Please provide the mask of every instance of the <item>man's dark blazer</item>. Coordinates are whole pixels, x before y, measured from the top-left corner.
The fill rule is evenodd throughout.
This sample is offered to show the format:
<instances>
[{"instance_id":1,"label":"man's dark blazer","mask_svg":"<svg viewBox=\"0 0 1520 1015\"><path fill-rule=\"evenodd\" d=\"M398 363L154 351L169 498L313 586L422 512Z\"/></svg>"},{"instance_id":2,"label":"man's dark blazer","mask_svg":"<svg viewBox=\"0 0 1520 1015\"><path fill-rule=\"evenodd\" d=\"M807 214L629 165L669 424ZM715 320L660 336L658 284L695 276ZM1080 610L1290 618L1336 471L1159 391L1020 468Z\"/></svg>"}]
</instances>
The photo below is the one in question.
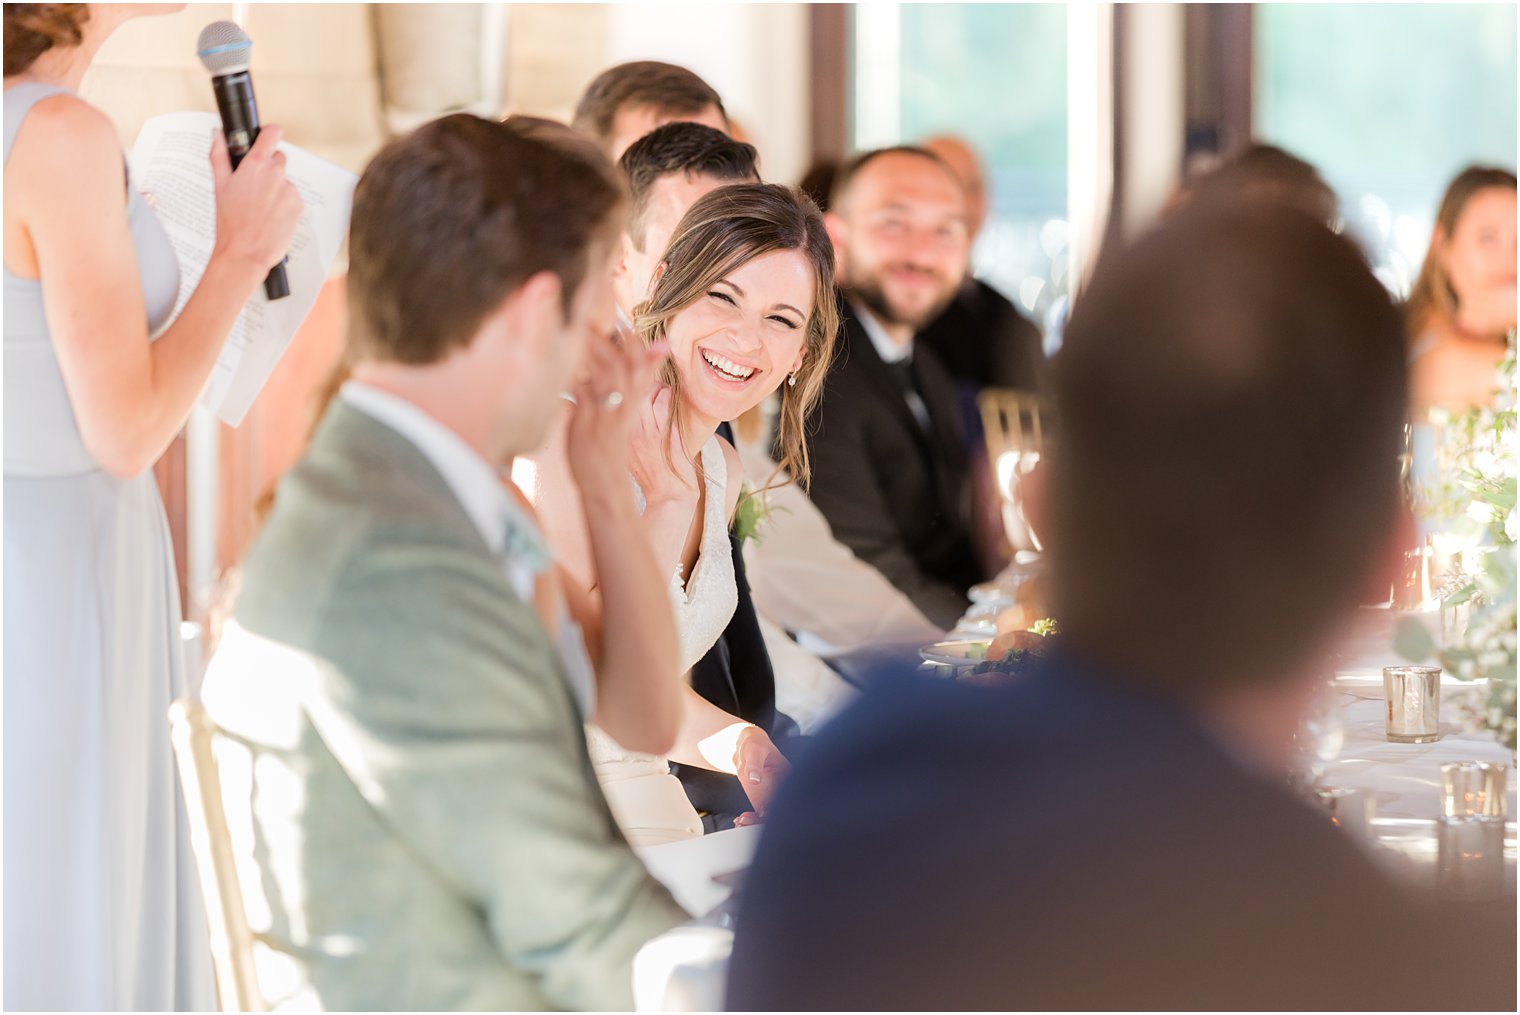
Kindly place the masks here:
<instances>
[{"instance_id":1,"label":"man's dark blazer","mask_svg":"<svg viewBox=\"0 0 1520 1015\"><path fill-rule=\"evenodd\" d=\"M947 309L916 335L915 343L931 348L956 381L978 390L989 386L1038 391L1044 388L1045 359L1039 329L1025 317L996 289L973 277L968 277Z\"/></svg>"},{"instance_id":2,"label":"man's dark blazer","mask_svg":"<svg viewBox=\"0 0 1520 1015\"><path fill-rule=\"evenodd\" d=\"M690 675L693 689L706 700L729 713L762 728L781 746L794 725L789 718L776 712L774 675L747 581L740 541L731 530L729 535L739 603L727 627L712 648L692 667ZM703 814L707 832L731 827L734 817L752 808L737 777L694 766L672 764L672 771L681 782L694 806ZM726 423L720 426L719 435L732 443L732 434Z\"/></svg>"},{"instance_id":3,"label":"man's dark blazer","mask_svg":"<svg viewBox=\"0 0 1520 1015\"><path fill-rule=\"evenodd\" d=\"M1285 780L1257 773L1230 755L1185 704L1059 654L1019 685L982 687L908 674L879 681L802 751L772 807L741 897L728 981L727 1010L1288 1010L1515 1009L1514 901L1445 926L1441 913L1406 900L1344 833L1288 790Z\"/></svg>"},{"instance_id":4,"label":"man's dark blazer","mask_svg":"<svg viewBox=\"0 0 1520 1015\"><path fill-rule=\"evenodd\" d=\"M841 299L839 346L808 436L812 473L809 495L831 525L835 537L899 588L936 624L949 629L968 607L967 588L983 579L972 545L969 526L969 462L953 382L932 351L915 344L911 371L933 426L927 434L916 420L898 382L845 299Z\"/></svg>"}]
</instances>

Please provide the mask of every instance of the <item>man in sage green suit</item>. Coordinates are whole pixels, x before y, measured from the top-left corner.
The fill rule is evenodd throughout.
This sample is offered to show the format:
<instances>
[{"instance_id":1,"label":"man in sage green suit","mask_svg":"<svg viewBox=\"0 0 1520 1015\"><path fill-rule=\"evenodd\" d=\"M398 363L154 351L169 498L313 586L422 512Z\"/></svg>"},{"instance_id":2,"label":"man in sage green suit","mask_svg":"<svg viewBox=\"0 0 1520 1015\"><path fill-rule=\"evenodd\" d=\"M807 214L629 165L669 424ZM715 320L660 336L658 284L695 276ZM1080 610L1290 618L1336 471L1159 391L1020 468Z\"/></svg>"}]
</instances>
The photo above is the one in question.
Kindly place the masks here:
<instances>
[{"instance_id":1,"label":"man in sage green suit","mask_svg":"<svg viewBox=\"0 0 1520 1015\"><path fill-rule=\"evenodd\" d=\"M280 484L272 512L247 561L239 601L203 690L212 718L253 752L252 824L272 942L295 961L259 970L270 1003L318 1004L327 1009L626 1009L632 1006L631 961L640 945L687 917L623 841L592 773L582 734L593 694L586 661L550 635L534 606L535 578L549 563L532 519L503 488L495 469L541 435L600 315L610 312L610 256L623 196L602 156L531 130L457 114L389 144L368 167L356 190L350 264L351 344L359 365L318 426L307 454Z\"/></svg>"}]
</instances>

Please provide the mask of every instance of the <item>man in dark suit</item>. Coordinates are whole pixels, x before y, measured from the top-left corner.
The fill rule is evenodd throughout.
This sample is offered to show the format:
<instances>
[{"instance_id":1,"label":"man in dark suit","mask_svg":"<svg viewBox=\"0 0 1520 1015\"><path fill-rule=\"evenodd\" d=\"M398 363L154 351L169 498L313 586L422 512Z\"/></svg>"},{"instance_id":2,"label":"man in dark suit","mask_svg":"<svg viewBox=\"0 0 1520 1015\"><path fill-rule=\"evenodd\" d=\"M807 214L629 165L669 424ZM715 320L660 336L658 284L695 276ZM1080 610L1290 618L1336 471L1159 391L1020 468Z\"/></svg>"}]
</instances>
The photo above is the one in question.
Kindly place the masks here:
<instances>
[{"instance_id":1,"label":"man in dark suit","mask_svg":"<svg viewBox=\"0 0 1520 1015\"><path fill-rule=\"evenodd\" d=\"M1050 459L1045 521L1060 646L1021 680L993 688L899 676L837 720L800 760L777 800L746 884L728 979L730 1009L1514 1009L1514 909L1488 933L1446 924L1398 892L1347 837L1284 785L1292 732L1323 679L1322 658L1341 640L1370 589L1388 586L1406 527L1394 461L1406 401L1401 317L1352 244L1292 209L1198 203L1100 267L1072 319L1054 386L1063 424L1060 454Z\"/></svg>"},{"instance_id":2,"label":"man in dark suit","mask_svg":"<svg viewBox=\"0 0 1520 1015\"><path fill-rule=\"evenodd\" d=\"M965 613L968 587L983 578L974 553L969 526L968 457L953 382L938 358L914 339L918 329L945 309L965 273L969 251L964 194L945 163L921 148L891 148L863 154L842 171L826 221L838 255L843 320L838 351L810 440L814 476L809 493L841 541L898 587L935 623L948 629Z\"/></svg>"},{"instance_id":3,"label":"man in dark suit","mask_svg":"<svg viewBox=\"0 0 1520 1015\"><path fill-rule=\"evenodd\" d=\"M988 386L1040 393L1044 388L1046 364L1040 330L1001 293L968 271L949 306L919 333L917 340L938 354L955 380L971 463L975 531L984 570L996 573L1007 563L1009 551L1019 547L1010 544L1004 519L1003 499L985 449L985 435L977 397ZM975 151L960 137L943 133L925 141L923 146L943 159L959 178L966 192L970 238L973 248L986 218L988 200L984 169Z\"/></svg>"}]
</instances>

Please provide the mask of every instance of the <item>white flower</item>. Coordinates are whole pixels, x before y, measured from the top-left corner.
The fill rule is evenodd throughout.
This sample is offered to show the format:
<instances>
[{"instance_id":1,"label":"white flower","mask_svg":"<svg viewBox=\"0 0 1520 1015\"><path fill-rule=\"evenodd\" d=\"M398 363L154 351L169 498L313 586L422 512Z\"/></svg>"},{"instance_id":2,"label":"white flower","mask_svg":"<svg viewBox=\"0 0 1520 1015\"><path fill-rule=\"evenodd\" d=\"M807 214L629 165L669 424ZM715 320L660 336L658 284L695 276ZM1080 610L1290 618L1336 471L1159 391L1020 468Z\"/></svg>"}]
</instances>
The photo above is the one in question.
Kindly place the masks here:
<instances>
[{"instance_id":1,"label":"white flower","mask_svg":"<svg viewBox=\"0 0 1520 1015\"><path fill-rule=\"evenodd\" d=\"M1466 513L1467 518L1485 526L1493 520L1493 510L1491 506L1481 501L1475 500L1467 504Z\"/></svg>"}]
</instances>

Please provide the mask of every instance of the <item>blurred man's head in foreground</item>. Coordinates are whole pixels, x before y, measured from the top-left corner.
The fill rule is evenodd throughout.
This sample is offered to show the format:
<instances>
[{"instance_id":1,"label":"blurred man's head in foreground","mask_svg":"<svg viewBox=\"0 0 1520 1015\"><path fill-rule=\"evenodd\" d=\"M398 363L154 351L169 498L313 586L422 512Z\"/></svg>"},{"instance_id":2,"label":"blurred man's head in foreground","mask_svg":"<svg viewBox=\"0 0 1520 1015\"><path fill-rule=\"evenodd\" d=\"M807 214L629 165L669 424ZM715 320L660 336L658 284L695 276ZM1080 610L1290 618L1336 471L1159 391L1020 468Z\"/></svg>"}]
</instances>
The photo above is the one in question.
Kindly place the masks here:
<instances>
[{"instance_id":1,"label":"blurred man's head in foreground","mask_svg":"<svg viewBox=\"0 0 1520 1015\"><path fill-rule=\"evenodd\" d=\"M1102 262L1075 308L1056 367L1055 391L1062 424L1058 451L1050 457L1049 539L1055 612L1072 647L1158 686L1186 692L1260 685L1295 674L1363 599L1391 558L1401 508L1396 458L1405 410L1406 371L1400 315L1356 248L1312 218L1267 201L1195 201L1131 247Z\"/></svg>"},{"instance_id":2,"label":"blurred man's head in foreground","mask_svg":"<svg viewBox=\"0 0 1520 1015\"><path fill-rule=\"evenodd\" d=\"M726 132L730 126L719 94L699 76L683 67L657 61L635 61L614 66L597 76L587 88L576 108L572 125L593 139L611 159L617 160L632 143L660 125L678 120L698 122Z\"/></svg>"}]
</instances>

